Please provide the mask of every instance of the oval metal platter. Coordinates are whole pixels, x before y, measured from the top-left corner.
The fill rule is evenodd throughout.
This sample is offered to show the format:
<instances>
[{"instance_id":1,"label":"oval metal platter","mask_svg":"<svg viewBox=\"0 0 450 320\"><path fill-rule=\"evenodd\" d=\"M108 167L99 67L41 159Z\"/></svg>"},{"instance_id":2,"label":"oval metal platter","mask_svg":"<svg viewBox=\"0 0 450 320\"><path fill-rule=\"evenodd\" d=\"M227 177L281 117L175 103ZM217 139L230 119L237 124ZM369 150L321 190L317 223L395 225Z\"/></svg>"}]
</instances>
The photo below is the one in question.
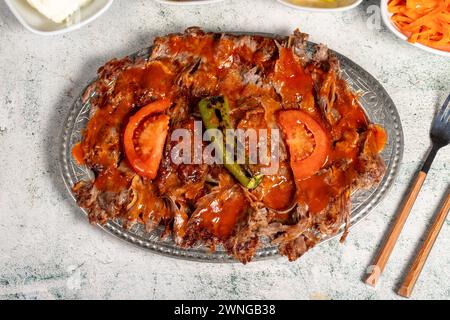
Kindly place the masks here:
<instances>
[{"instance_id":1,"label":"oval metal platter","mask_svg":"<svg viewBox=\"0 0 450 320\"><path fill-rule=\"evenodd\" d=\"M378 186L366 191L357 190L352 196L352 209L351 226L353 227L366 217L384 197L393 183L402 158L404 141L401 123L398 112L393 101L380 83L366 71L349 59L339 53L333 52L340 61L342 76L353 90L360 95L360 102L371 122L381 124L388 132L388 142L382 154L387 170L381 182ZM212 253L207 247L199 246L188 249L178 248L170 237L161 239L162 229L146 232L143 226L139 224L128 230L122 227L119 221L111 221L99 227L123 240L157 253L177 258L199 261L212 262L237 262L219 247ZM81 140L83 131L89 119L90 106L89 101L83 104L81 98L84 92L81 92L69 111L63 126L62 137L62 143L60 149L60 164L62 176L73 201L75 201L71 188L77 181L92 179L92 174L89 169L76 163L71 154L72 147ZM278 248L267 242L256 253L254 260L259 260L279 256ZM152 49L151 46L129 56L133 59L148 57ZM322 239L322 243L338 236L330 237ZM309 49L312 50L314 44L309 42ZM87 215L85 211L80 208L80 213ZM275 38L280 36L263 34ZM341 231L345 230L343 225Z\"/></svg>"}]
</instances>

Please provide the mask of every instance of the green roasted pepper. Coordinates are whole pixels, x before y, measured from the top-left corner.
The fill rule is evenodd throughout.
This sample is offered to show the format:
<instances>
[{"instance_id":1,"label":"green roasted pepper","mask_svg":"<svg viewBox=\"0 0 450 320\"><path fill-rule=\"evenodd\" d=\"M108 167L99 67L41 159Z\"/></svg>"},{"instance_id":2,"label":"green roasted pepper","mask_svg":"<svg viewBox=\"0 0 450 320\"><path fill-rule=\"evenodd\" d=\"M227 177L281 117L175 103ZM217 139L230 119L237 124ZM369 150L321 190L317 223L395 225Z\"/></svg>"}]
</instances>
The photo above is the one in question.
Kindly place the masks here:
<instances>
[{"instance_id":1,"label":"green roasted pepper","mask_svg":"<svg viewBox=\"0 0 450 320\"><path fill-rule=\"evenodd\" d=\"M213 97L211 98L206 98L201 100L199 104L199 110L206 129L225 129L232 129L229 106L228 99L225 97ZM243 168L238 164L234 162L234 155L227 153L224 143L223 142L216 145L217 150L224 159L224 165L231 174L245 187L249 189L254 189L260 184L263 178L262 173L249 178ZM218 114L218 113L220 113L220 120Z\"/></svg>"}]
</instances>

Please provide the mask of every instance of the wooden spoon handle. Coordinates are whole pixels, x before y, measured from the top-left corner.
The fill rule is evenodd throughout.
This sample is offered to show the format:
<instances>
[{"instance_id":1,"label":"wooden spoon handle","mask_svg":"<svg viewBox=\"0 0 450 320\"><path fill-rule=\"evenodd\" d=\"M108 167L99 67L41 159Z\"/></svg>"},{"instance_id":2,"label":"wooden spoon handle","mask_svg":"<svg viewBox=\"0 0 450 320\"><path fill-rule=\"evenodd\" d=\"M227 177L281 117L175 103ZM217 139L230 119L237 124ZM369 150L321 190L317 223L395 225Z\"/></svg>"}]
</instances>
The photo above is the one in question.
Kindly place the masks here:
<instances>
[{"instance_id":1,"label":"wooden spoon handle","mask_svg":"<svg viewBox=\"0 0 450 320\"><path fill-rule=\"evenodd\" d=\"M426 239L425 240L408 273L405 279L398 292L399 295L409 298L411 295L414 287L416 283L429 255L443 225L450 209L450 193L448 193L447 197L433 224L430 229Z\"/></svg>"},{"instance_id":2,"label":"wooden spoon handle","mask_svg":"<svg viewBox=\"0 0 450 320\"><path fill-rule=\"evenodd\" d=\"M371 267L370 274L366 281L366 283L372 286L375 286L384 269L396 243L406 221L418 195L424 182L427 175L424 171L420 171L416 178L414 183L405 202L392 228L388 237L375 262Z\"/></svg>"}]
</instances>

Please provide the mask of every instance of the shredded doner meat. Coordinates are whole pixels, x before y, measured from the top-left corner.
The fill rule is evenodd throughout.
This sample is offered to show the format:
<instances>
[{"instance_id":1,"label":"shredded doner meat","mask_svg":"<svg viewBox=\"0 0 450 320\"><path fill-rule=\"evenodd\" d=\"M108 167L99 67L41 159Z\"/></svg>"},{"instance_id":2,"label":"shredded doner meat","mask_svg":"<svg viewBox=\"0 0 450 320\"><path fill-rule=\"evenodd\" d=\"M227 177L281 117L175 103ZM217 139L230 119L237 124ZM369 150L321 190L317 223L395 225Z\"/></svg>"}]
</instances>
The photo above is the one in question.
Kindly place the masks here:
<instances>
[{"instance_id":1,"label":"shredded doner meat","mask_svg":"<svg viewBox=\"0 0 450 320\"><path fill-rule=\"evenodd\" d=\"M351 216L351 193L357 189L370 188L379 183L386 170L380 154L386 142L386 133L380 126L370 123L356 96L341 77L338 59L322 44L308 50L307 35L297 30L288 38L272 38L260 36L207 33L198 28L189 28L183 33L156 38L148 58L112 60L99 69L98 78L88 89L83 97L91 103L90 119L81 140L73 149L74 157L94 172L96 178L91 181L81 181L72 187L80 206L88 210L90 222L103 224L112 218L129 228L137 223L143 224L148 231L163 227L165 236L172 236L179 247L187 248L202 244L212 249L222 245L234 258L244 263L250 262L260 247L268 242L279 247L279 253L294 261L325 237L334 235L344 228L346 236ZM227 97L226 125L241 130L253 129L276 130L280 132L278 169L276 173L264 175L256 186L250 187L237 178L241 168L200 162L179 164L171 156L177 144L169 138L180 128L193 140L199 131L195 123L205 121L198 102L211 97ZM267 164L243 164L244 173L256 177ZM250 150L245 147L245 155L249 158ZM205 142L201 142L201 150L205 148Z\"/></svg>"}]
</instances>

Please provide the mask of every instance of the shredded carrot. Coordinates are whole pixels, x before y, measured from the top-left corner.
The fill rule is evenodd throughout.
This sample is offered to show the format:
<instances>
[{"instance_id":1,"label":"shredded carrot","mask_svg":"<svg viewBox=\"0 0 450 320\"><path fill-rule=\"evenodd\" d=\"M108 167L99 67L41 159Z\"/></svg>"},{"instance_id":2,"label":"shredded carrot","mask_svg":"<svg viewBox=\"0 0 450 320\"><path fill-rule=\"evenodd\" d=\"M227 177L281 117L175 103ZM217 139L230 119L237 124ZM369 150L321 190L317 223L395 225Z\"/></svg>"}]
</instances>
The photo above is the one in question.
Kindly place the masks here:
<instances>
[{"instance_id":1,"label":"shredded carrot","mask_svg":"<svg viewBox=\"0 0 450 320\"><path fill-rule=\"evenodd\" d=\"M391 0L388 4L388 10L392 15L391 19L396 27L404 34L408 37L408 41L412 43L419 43L436 49L450 52L450 0Z\"/></svg>"}]
</instances>

